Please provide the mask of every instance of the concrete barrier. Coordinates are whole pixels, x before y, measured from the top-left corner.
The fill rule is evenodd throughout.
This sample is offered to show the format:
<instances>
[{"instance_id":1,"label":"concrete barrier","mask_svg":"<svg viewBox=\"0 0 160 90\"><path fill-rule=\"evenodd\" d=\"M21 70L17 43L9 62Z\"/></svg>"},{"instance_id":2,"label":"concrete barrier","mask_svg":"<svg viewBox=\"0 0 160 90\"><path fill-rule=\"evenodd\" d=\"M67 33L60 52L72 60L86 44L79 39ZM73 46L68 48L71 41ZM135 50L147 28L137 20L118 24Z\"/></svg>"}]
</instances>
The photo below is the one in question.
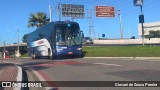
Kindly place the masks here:
<instances>
[{"instance_id":1,"label":"concrete barrier","mask_svg":"<svg viewBox=\"0 0 160 90\"><path fill-rule=\"evenodd\" d=\"M115 40L117 39L113 40L110 39L106 40L94 40L94 44L118 44L116 45L121 44L142 44L142 39L121 39ZM155 38L147 39L149 38L145 39L144 40L145 44L160 44L160 38Z\"/></svg>"}]
</instances>

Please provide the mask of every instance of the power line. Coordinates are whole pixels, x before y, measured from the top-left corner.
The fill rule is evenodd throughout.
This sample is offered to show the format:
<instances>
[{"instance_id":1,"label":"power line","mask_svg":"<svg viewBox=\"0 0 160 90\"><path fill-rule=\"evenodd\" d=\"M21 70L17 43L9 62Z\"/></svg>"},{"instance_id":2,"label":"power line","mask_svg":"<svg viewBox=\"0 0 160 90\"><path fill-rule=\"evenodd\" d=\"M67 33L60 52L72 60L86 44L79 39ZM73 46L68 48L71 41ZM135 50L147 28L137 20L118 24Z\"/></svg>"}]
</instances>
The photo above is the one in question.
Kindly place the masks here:
<instances>
[{"instance_id":1,"label":"power line","mask_svg":"<svg viewBox=\"0 0 160 90\"><path fill-rule=\"evenodd\" d=\"M159 7L160 6L158 2L158 5L151 6L147 7L145 7L146 5L144 7L143 11L145 12L150 10L154 10L151 8ZM131 11L126 13L125 16L128 16L132 14L133 15L137 13L138 12L138 8L136 9L135 9ZM160 1L160 0L159 0L159 1Z\"/></svg>"},{"instance_id":2,"label":"power line","mask_svg":"<svg viewBox=\"0 0 160 90\"><path fill-rule=\"evenodd\" d=\"M74 0L67 0L62 3L67 3L72 1Z\"/></svg>"},{"instance_id":3,"label":"power line","mask_svg":"<svg viewBox=\"0 0 160 90\"><path fill-rule=\"evenodd\" d=\"M122 4L119 4L117 1L118 4L115 5L115 7L116 7L121 10L122 12L126 13L125 16L128 16L128 14L132 14L132 15L138 12L138 9L133 9L131 10L131 9L133 6L131 7L131 6L129 6L129 3L131 3L131 2L126 2ZM147 4L146 3L144 3L146 9L146 6L148 6L148 5L152 5L153 2L159 2L160 0L155 0L155 1L147 2ZM116 3L116 2L113 2ZM122 7L122 6L124 6ZM127 5L126 5L127 4ZM127 7L126 7L127 6ZM129 6L129 7L128 6ZM157 7L158 7L158 6ZM144 9L145 10L145 9ZM124 14L123 15L124 15Z\"/></svg>"}]
</instances>

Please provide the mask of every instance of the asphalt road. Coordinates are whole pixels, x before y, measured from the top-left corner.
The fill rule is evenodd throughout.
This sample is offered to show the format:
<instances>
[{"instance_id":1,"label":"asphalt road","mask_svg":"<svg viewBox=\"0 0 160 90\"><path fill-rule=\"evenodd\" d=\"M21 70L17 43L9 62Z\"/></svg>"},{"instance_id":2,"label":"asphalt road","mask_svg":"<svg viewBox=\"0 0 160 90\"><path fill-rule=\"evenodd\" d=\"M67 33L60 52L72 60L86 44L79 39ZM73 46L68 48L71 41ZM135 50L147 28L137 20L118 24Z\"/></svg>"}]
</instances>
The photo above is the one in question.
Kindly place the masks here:
<instances>
[{"instance_id":1,"label":"asphalt road","mask_svg":"<svg viewBox=\"0 0 160 90\"><path fill-rule=\"evenodd\" d=\"M48 81L53 81L52 83L56 84L55 81L81 81L83 82L66 82L69 83L86 83L84 82L83 81L93 81L93 82L97 81L96 83L97 87L56 87L60 90L159 90L160 88L156 87L99 87L97 86L101 86L102 81L113 81L117 82L122 81L160 81L160 60L146 60L140 59L142 60L126 59L110 59L86 58L79 58L77 59L62 59L53 61L53 60L42 59L34 60L28 59L8 60L9 62L13 62L17 64L19 64L23 66L27 66L31 68L31 69L39 74L40 78L44 78L42 79ZM104 83L108 83L109 86L111 82L106 82ZM57 90L58 89L53 89L53 90Z\"/></svg>"}]
</instances>

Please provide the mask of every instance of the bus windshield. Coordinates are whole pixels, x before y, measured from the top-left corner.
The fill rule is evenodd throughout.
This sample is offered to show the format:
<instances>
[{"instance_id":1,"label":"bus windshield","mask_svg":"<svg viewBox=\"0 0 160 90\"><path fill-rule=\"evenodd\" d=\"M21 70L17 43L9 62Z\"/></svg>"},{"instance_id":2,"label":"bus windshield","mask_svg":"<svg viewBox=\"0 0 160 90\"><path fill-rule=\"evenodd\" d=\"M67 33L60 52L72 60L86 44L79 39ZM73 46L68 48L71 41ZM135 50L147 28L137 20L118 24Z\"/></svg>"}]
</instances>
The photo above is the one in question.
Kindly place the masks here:
<instances>
[{"instance_id":1,"label":"bus windshield","mask_svg":"<svg viewBox=\"0 0 160 90\"><path fill-rule=\"evenodd\" d=\"M67 45L71 46L76 45L80 45L81 43L81 34L80 29L78 24L59 24L61 25L57 25L56 28L56 45Z\"/></svg>"}]
</instances>

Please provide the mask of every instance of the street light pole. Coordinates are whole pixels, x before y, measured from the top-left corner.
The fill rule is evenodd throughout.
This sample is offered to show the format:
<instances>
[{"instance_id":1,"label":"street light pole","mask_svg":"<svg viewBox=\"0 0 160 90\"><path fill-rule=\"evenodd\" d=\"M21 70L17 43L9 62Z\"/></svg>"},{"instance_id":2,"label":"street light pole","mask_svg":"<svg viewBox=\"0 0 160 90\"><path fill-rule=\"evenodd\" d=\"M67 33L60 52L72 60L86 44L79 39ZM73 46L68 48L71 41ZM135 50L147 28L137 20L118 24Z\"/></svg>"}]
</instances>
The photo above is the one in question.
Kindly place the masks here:
<instances>
[{"instance_id":1,"label":"street light pole","mask_svg":"<svg viewBox=\"0 0 160 90\"><path fill-rule=\"evenodd\" d=\"M58 6L58 11L59 21L61 21L61 6L59 5L61 5L59 1Z\"/></svg>"},{"instance_id":2,"label":"street light pole","mask_svg":"<svg viewBox=\"0 0 160 90\"><path fill-rule=\"evenodd\" d=\"M52 22L52 7L53 6L49 5L49 9L50 17L50 22Z\"/></svg>"},{"instance_id":3,"label":"street light pole","mask_svg":"<svg viewBox=\"0 0 160 90\"><path fill-rule=\"evenodd\" d=\"M5 50L6 52L5 47L5 41L3 42L4 44L4 51L3 58L5 58Z\"/></svg>"},{"instance_id":4,"label":"street light pole","mask_svg":"<svg viewBox=\"0 0 160 90\"><path fill-rule=\"evenodd\" d=\"M17 57L21 56L20 55L19 50L19 30L17 28Z\"/></svg>"},{"instance_id":5,"label":"street light pole","mask_svg":"<svg viewBox=\"0 0 160 90\"><path fill-rule=\"evenodd\" d=\"M119 14L118 12L120 24L120 31L121 39L123 39L123 35L122 26L122 21L121 12L122 11L118 10Z\"/></svg>"}]
</instances>

